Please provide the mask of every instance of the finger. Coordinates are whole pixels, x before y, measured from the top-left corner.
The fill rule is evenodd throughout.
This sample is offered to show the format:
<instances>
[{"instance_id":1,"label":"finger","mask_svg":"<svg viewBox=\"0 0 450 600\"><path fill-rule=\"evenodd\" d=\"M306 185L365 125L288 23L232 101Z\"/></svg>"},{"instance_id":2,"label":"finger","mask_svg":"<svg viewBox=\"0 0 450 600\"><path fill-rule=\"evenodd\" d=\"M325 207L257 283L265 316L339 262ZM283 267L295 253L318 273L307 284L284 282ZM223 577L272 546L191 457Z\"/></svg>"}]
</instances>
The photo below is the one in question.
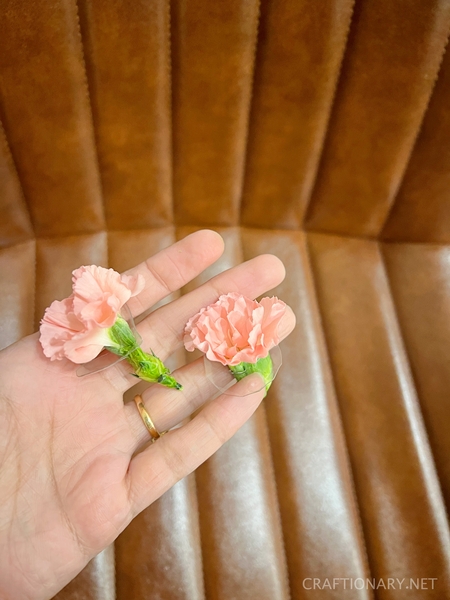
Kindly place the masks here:
<instances>
[{"instance_id":1,"label":"finger","mask_svg":"<svg viewBox=\"0 0 450 600\"><path fill-rule=\"evenodd\" d=\"M137 266L125 272L125 274L135 276L139 274L143 276L145 281L145 289L135 297L131 298L127 303L133 316L137 316L150 308L157 302L171 293L179 289L194 278L221 256L224 248L223 240L219 234L211 230L202 230L189 235L178 242L156 254Z\"/></svg>"},{"instance_id":2,"label":"finger","mask_svg":"<svg viewBox=\"0 0 450 600\"><path fill-rule=\"evenodd\" d=\"M184 387L180 390L168 389L158 385L147 388L141 395L143 402L155 425L156 429L160 432L170 429L177 425L218 392L220 391L206 375L203 356L195 361L174 371L173 376ZM136 407L134 402L129 402L123 407L132 433L131 445L129 450L132 454L140 447L149 441L149 434ZM214 381L224 390L234 379L229 369L219 363L213 363Z\"/></svg>"},{"instance_id":3,"label":"finger","mask_svg":"<svg viewBox=\"0 0 450 600\"><path fill-rule=\"evenodd\" d=\"M216 276L201 286L169 304L160 308L150 315L139 324L137 329L142 339L142 348L147 349L151 348L159 358L163 361L181 345L183 332L187 321L203 307L215 302L220 295L231 292L236 292L248 297L254 298L278 285L284 279L285 271L283 263L276 257L272 255L261 255Z\"/></svg>"},{"instance_id":4,"label":"finger","mask_svg":"<svg viewBox=\"0 0 450 600\"><path fill-rule=\"evenodd\" d=\"M283 263L275 256L268 254L259 256L217 275L201 286L178 299L158 309L138 324L137 330L142 340L141 347L145 350L152 350L163 362L182 345L183 332L187 321L203 307L208 305L217 300L220 295L229 292L237 292L249 297L254 298L277 286L285 278L285 269ZM136 381L130 374L133 370L130 364L126 361L121 361L115 367L104 372L104 377L111 379L114 374L114 384L116 388L123 392L135 385Z\"/></svg>"},{"instance_id":5,"label":"finger","mask_svg":"<svg viewBox=\"0 0 450 600\"><path fill-rule=\"evenodd\" d=\"M159 497L178 481L193 471L223 445L252 415L262 400L265 392L261 376L256 373L236 383L236 395L222 395L204 407L198 415L184 426L170 431L156 442L132 459L127 473L130 504L132 518Z\"/></svg>"},{"instance_id":6,"label":"finger","mask_svg":"<svg viewBox=\"0 0 450 600\"><path fill-rule=\"evenodd\" d=\"M167 389L157 385L150 387L141 394L144 404L152 419L158 431L163 431L171 428L180 423L200 407L215 394L219 393L219 388L224 390L234 379L229 369L219 363L209 363L210 371L214 378L214 382L206 376L204 359L201 358L173 372L173 377L183 385L182 390ZM133 436L130 452L133 452L149 441L149 434L133 402L127 404L124 408ZM286 313L280 322L278 332L281 341L292 331L295 325L295 317L292 311L288 306Z\"/></svg>"}]
</instances>

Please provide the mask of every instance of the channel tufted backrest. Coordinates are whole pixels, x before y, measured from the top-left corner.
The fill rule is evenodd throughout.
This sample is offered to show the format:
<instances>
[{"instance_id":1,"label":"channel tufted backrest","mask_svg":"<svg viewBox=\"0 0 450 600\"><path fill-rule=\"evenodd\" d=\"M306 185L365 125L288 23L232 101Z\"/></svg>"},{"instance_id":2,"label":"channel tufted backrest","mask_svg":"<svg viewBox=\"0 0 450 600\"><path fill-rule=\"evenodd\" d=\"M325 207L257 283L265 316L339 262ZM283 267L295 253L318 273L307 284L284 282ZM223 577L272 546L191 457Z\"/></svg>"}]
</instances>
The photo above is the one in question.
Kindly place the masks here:
<instances>
[{"instance_id":1,"label":"channel tufted backrest","mask_svg":"<svg viewBox=\"0 0 450 600\"><path fill-rule=\"evenodd\" d=\"M206 2L182 1L121 2L117 0L63 0L52 3L5 0L2 5L2 35L0 43L1 117L5 133L1 132L1 196L6 218L2 218L1 244L5 247L28 239L93 233L105 230L155 228L173 224L186 225L231 226L243 223L248 226L314 230L366 237L381 237L419 241L450 241L446 190L448 157L441 151L433 161L431 152L448 133L447 101L449 52L445 55L450 19L448 1L362 1L338 0L314 3L290 0ZM435 211L426 211L431 201Z\"/></svg>"},{"instance_id":2,"label":"channel tufted backrest","mask_svg":"<svg viewBox=\"0 0 450 600\"><path fill-rule=\"evenodd\" d=\"M273 600L340 598L337 590L309 590L311 577L439 578L439 590L420 590L414 598L450 598L448 508L450 504L450 371L448 367L450 247L450 1L439 0L1 0L0 13L0 348L35 330L47 304L68 294L71 269L92 262L124 270L198 227L219 229L227 243L225 255L207 276L262 252L274 252L286 262L288 277L276 292L294 307L299 325L284 347L284 368L258 413L224 449L135 520L113 546L100 555L60 595L61 600ZM398 589L345 591L345 598L397 600Z\"/></svg>"}]
</instances>

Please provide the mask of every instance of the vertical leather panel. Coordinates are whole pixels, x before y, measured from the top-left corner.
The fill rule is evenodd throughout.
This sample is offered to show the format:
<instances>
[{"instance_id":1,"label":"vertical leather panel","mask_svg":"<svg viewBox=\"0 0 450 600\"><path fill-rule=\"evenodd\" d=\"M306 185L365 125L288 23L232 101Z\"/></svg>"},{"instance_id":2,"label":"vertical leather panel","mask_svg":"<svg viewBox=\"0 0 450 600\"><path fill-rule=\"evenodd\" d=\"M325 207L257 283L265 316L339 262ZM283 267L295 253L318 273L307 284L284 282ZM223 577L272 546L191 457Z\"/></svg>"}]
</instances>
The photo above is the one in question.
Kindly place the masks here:
<instances>
[{"instance_id":1,"label":"vertical leather panel","mask_svg":"<svg viewBox=\"0 0 450 600\"><path fill-rule=\"evenodd\" d=\"M201 568L201 559L194 476L192 475L178 483L136 518L116 541L117 600L204 600L203 582Z\"/></svg>"},{"instance_id":2,"label":"vertical leather panel","mask_svg":"<svg viewBox=\"0 0 450 600\"><path fill-rule=\"evenodd\" d=\"M243 176L248 115L253 73L253 60L258 18L258 0L216 0L210 3L199 0L175 0L173 4L172 25L174 184L174 197L176 209L176 223L181 224L218 225L233 225L237 223Z\"/></svg>"},{"instance_id":3,"label":"vertical leather panel","mask_svg":"<svg viewBox=\"0 0 450 600\"><path fill-rule=\"evenodd\" d=\"M450 374L448 352L450 333L449 297L450 293L450 247L401 244L385 244L383 250L394 299L396 303L399 321L405 340L423 414L447 506L450 511L450 438L448 432L450 417Z\"/></svg>"},{"instance_id":4,"label":"vertical leather panel","mask_svg":"<svg viewBox=\"0 0 450 600\"><path fill-rule=\"evenodd\" d=\"M307 228L358 236L375 236L379 234L398 189L430 96L450 29L450 4L443 0L359 0L356 4L347 49L323 154L307 218Z\"/></svg>"},{"instance_id":5,"label":"vertical leather panel","mask_svg":"<svg viewBox=\"0 0 450 600\"><path fill-rule=\"evenodd\" d=\"M129 229L167 225L172 217L171 194L171 129L170 104L169 1L131 2L124 0L80 0L80 16L91 95L107 223L110 229L124 229L124 218Z\"/></svg>"},{"instance_id":6,"label":"vertical leather panel","mask_svg":"<svg viewBox=\"0 0 450 600\"><path fill-rule=\"evenodd\" d=\"M262 227L297 228L301 225L315 176L349 26L353 0L333 0L311 4L308 0L262 0L261 10L247 153L247 159L243 197L242 220L245 224Z\"/></svg>"},{"instance_id":7,"label":"vertical leather panel","mask_svg":"<svg viewBox=\"0 0 450 600\"><path fill-rule=\"evenodd\" d=\"M114 552L114 547L112 544L90 561L83 571L54 597L55 600L116 600L115 587Z\"/></svg>"},{"instance_id":8,"label":"vertical leather panel","mask_svg":"<svg viewBox=\"0 0 450 600\"><path fill-rule=\"evenodd\" d=\"M139 515L116 540L117 600L161 600L167 598L174 600L204 600L204 595L195 480L192 476L180 482ZM114 269L121 271L128 269L173 243L175 239L175 231L170 227L157 230L150 230L111 232L108 234L110 263ZM130 400L149 385L143 382L135 386L125 394L125 400ZM181 365L184 355L183 351L165 362L169 368L174 369ZM177 294L173 294L162 301L159 305L174 298Z\"/></svg>"},{"instance_id":9,"label":"vertical leather panel","mask_svg":"<svg viewBox=\"0 0 450 600\"><path fill-rule=\"evenodd\" d=\"M273 475L264 407L260 406L254 415L231 440L197 470L197 475L206 595L212 600L227 600L232 597L241 600L288 600L289 590Z\"/></svg>"},{"instance_id":10,"label":"vertical leather panel","mask_svg":"<svg viewBox=\"0 0 450 600\"><path fill-rule=\"evenodd\" d=\"M289 594L283 545L265 415L263 404L255 414L234 437L196 471L206 597L210 600L227 600L234 598L241 600L287 600ZM218 229L225 239L225 253L212 267L182 291L186 292L202 283L218 272L237 264L243 259L239 229L224 230ZM181 227L177 232L180 238L193 230Z\"/></svg>"},{"instance_id":11,"label":"vertical leather panel","mask_svg":"<svg viewBox=\"0 0 450 600\"><path fill-rule=\"evenodd\" d=\"M450 134L450 47L448 45L433 94L396 200L383 231L383 237L388 240L395 240L450 243L450 146L448 142Z\"/></svg>"},{"instance_id":12,"label":"vertical leather panel","mask_svg":"<svg viewBox=\"0 0 450 600\"><path fill-rule=\"evenodd\" d=\"M93 264L107 266L107 244L106 233L102 233L80 236L72 236L61 238L38 239L36 243L36 275L37 281L36 286L36 299L35 322L37 327L45 309L53 300L65 298L70 295L72 287L71 275L72 271L80 266Z\"/></svg>"},{"instance_id":13,"label":"vertical leather panel","mask_svg":"<svg viewBox=\"0 0 450 600\"><path fill-rule=\"evenodd\" d=\"M435 589L421 590L421 598L445 597L450 594L449 563L450 536L443 500L398 327L379 247L375 242L315 234L308 236L325 333L351 461L373 577L417 578L419 573L438 578ZM379 588L376 596L383 599L398 599L398 591Z\"/></svg>"},{"instance_id":14,"label":"vertical leather panel","mask_svg":"<svg viewBox=\"0 0 450 600\"><path fill-rule=\"evenodd\" d=\"M0 350L34 331L35 270L35 241L28 241L8 248L0 249L0 280L1 284L0 303Z\"/></svg>"},{"instance_id":15,"label":"vertical leather panel","mask_svg":"<svg viewBox=\"0 0 450 600\"><path fill-rule=\"evenodd\" d=\"M64 235L98 231L103 225L103 214L90 111L75 0L66 0L22 2L18 0L4 0L0 6L1 31L0 42L0 102L5 127L26 199L30 208L36 233L41 236Z\"/></svg>"},{"instance_id":16,"label":"vertical leather panel","mask_svg":"<svg viewBox=\"0 0 450 600\"><path fill-rule=\"evenodd\" d=\"M0 121L0 233L0 247L5 247L23 241L32 237L33 233L31 222L15 167L11 156L2 125Z\"/></svg>"},{"instance_id":17,"label":"vertical leather panel","mask_svg":"<svg viewBox=\"0 0 450 600\"><path fill-rule=\"evenodd\" d=\"M347 598L372 598L371 590L343 589L343 582L334 589L313 589L313 578L331 579L345 576L353 579L370 577L358 510L355 499L348 458L322 333L304 238L302 233L243 230L243 242L245 259L269 251L283 260L287 271L285 280L272 292L289 304L296 314L297 324L292 334L282 343L283 365L265 401L285 544L292 598L335 598L339 590Z\"/></svg>"}]
</instances>

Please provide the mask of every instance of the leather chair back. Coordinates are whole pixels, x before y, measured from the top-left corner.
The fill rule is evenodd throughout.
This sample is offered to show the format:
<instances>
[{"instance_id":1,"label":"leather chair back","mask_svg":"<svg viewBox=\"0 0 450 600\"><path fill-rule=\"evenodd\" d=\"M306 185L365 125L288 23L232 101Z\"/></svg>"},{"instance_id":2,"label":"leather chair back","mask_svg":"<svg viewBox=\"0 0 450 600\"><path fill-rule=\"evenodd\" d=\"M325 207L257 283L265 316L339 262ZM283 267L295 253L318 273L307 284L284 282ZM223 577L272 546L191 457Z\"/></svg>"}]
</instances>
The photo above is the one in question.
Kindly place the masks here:
<instances>
[{"instance_id":1,"label":"leather chair back","mask_svg":"<svg viewBox=\"0 0 450 600\"><path fill-rule=\"evenodd\" d=\"M241 432L194 475L177 485L129 526L113 547L98 556L60 595L60 599L125 600L261 600L339 597L342 589L312 588L315 579L356 578L437 578L438 590L422 587L417 598L450 598L448 509L450 502L450 370L448 366L450 251L450 50L446 50L450 27L450 3L446 0L156 0L2 0L0 7L0 341L2 347L35 330L47 304L68 294L70 269L90 262L125 269L198 227L213 227L225 235L226 254L207 276L260 252L272 252L284 259L289 276L276 292L294 307L299 325L284 346L284 367L264 404ZM401 598L398 586L393 589L346 589L342 598Z\"/></svg>"}]
</instances>

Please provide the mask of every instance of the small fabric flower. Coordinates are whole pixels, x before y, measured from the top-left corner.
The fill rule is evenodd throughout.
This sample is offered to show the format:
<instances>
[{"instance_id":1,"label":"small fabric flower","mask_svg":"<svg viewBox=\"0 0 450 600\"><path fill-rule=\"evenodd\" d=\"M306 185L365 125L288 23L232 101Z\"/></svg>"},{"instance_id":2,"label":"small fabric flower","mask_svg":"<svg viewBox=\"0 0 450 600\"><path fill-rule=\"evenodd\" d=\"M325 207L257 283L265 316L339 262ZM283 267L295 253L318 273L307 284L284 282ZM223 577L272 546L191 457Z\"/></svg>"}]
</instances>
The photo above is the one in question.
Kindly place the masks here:
<instances>
[{"instance_id":1,"label":"small fabric flower","mask_svg":"<svg viewBox=\"0 0 450 600\"><path fill-rule=\"evenodd\" d=\"M184 344L187 351L192 351L196 348L204 352L209 360L219 362L230 367L245 363L255 363L260 359L267 357L270 350L280 342L277 331L278 325L286 311L286 304L277 298L264 298L259 302L247 298L237 293L230 293L219 297L218 301L211 305L202 309L188 321L185 328L184 337Z\"/></svg>"}]
</instances>

